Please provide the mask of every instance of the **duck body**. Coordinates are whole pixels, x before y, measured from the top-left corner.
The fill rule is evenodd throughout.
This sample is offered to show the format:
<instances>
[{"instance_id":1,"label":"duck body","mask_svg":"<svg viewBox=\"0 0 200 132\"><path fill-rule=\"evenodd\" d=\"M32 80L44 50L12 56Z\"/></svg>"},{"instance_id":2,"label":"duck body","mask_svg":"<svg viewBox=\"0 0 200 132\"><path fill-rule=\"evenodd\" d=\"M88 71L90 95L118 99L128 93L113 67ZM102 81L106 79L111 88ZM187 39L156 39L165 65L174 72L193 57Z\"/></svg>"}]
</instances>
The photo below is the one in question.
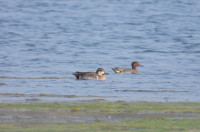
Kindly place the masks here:
<instances>
[{"instance_id":1,"label":"duck body","mask_svg":"<svg viewBox=\"0 0 200 132\"><path fill-rule=\"evenodd\" d=\"M98 68L96 72L78 72L78 71L72 74L77 78L75 79L82 80L99 80L103 81L107 79L102 75L106 74L104 69L100 68Z\"/></svg>"},{"instance_id":2,"label":"duck body","mask_svg":"<svg viewBox=\"0 0 200 132\"><path fill-rule=\"evenodd\" d=\"M139 72L140 71L136 68L139 66L144 66L142 65L138 62L137 61L133 61L131 65L132 67L132 69L126 68L120 68L116 67L111 69L114 70L115 73L118 74L125 73L129 73L138 74Z\"/></svg>"},{"instance_id":3,"label":"duck body","mask_svg":"<svg viewBox=\"0 0 200 132\"><path fill-rule=\"evenodd\" d=\"M140 72L136 69L135 71L135 69L121 68L116 67L111 69L115 71L114 72L118 74L123 73L135 73L136 74Z\"/></svg>"}]
</instances>

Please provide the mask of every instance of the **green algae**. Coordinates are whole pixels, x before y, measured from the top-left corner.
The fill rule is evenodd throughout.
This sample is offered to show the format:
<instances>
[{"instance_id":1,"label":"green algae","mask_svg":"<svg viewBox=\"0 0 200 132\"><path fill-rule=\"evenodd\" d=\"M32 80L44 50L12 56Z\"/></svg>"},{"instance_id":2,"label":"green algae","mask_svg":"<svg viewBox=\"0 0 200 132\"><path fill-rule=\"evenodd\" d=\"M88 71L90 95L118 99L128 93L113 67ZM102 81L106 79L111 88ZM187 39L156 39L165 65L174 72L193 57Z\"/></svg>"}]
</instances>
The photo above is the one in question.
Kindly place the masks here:
<instances>
[{"instance_id":1,"label":"green algae","mask_svg":"<svg viewBox=\"0 0 200 132\"><path fill-rule=\"evenodd\" d=\"M95 101L91 102L76 102L56 103L1 103L0 108L8 109L12 109L13 108L18 109L25 108L30 110L38 110L38 111L46 109L47 111L50 110L67 109L69 110L73 108L73 109L77 108L81 111L89 110L94 112L98 111L105 112L114 112L116 113L126 111L141 111L168 112L195 112L200 113L200 103L196 102L172 102L168 103L158 102L125 102L121 101L115 102L104 102Z\"/></svg>"},{"instance_id":2,"label":"green algae","mask_svg":"<svg viewBox=\"0 0 200 132\"><path fill-rule=\"evenodd\" d=\"M137 131L142 132L146 131L151 132L166 132L170 131L177 132L181 131L186 132L191 132L200 131L200 103L190 102L176 102L172 103L150 102L126 102L122 101L114 102L79 102L57 103L0 103L0 130L4 132L11 131L21 132L32 131L36 131L41 132L46 131L50 132L56 131L60 132L65 131L108 131Z\"/></svg>"},{"instance_id":3,"label":"green algae","mask_svg":"<svg viewBox=\"0 0 200 132\"><path fill-rule=\"evenodd\" d=\"M188 120L184 119L133 119L131 120L119 122L96 122L87 124L83 123L75 124L57 124L29 125L21 126L5 124L1 124L0 127L3 132L7 132L8 131L13 130L16 132L36 132L34 131L41 132L53 132L78 131L84 132L93 131L100 131L119 132L123 131L130 132L134 131L141 132L147 132L145 131L152 132L180 132L198 132L200 129L199 127L200 121L199 119Z\"/></svg>"}]
</instances>

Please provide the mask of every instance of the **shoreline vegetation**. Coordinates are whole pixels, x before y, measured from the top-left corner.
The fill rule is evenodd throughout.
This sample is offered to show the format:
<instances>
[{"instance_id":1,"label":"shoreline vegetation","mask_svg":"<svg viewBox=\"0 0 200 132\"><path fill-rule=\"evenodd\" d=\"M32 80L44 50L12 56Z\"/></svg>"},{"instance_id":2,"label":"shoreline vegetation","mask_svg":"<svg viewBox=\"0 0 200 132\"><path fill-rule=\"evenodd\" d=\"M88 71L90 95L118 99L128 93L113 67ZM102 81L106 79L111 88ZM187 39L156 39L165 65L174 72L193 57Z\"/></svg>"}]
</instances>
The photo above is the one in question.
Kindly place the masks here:
<instances>
[{"instance_id":1,"label":"shoreline vegetation","mask_svg":"<svg viewBox=\"0 0 200 132\"><path fill-rule=\"evenodd\" d=\"M152 132L167 132L172 131L191 132L195 132L200 131L200 102L127 102L123 101L111 102L97 100L95 101L84 102L44 103L0 103L0 129L2 132L17 131L23 132L32 131L36 131L41 132L45 131L51 132L58 131L56 132L69 131L79 131L83 132L92 131L116 131L134 131L141 132L145 131Z\"/></svg>"}]
</instances>

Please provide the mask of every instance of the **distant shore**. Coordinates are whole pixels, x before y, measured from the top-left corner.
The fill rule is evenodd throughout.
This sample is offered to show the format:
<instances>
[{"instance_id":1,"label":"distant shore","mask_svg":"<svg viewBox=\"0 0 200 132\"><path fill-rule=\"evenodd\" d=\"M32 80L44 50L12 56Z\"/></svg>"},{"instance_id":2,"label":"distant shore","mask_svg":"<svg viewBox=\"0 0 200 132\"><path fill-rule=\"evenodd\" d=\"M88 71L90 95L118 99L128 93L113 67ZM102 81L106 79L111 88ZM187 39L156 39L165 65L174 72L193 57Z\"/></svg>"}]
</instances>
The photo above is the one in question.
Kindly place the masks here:
<instances>
[{"instance_id":1,"label":"distant shore","mask_svg":"<svg viewBox=\"0 0 200 132\"><path fill-rule=\"evenodd\" d=\"M150 131L190 131L200 131L200 102L171 102L166 103L156 102L124 102L126 101L111 102L96 100L97 101L82 102L50 103L0 103L0 130L3 130L3 132L12 131L18 131L22 132L29 131L89 131L134 131L132 130L143 131L147 130Z\"/></svg>"}]
</instances>

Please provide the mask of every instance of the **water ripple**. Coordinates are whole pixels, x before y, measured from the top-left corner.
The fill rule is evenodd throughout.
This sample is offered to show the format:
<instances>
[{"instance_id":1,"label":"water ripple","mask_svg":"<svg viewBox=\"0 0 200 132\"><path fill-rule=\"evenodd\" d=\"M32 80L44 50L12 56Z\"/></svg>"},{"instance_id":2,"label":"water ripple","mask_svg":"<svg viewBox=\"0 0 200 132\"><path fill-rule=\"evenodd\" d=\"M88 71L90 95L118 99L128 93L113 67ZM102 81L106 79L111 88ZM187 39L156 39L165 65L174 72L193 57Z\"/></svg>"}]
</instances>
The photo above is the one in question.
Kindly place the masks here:
<instances>
[{"instance_id":1,"label":"water ripple","mask_svg":"<svg viewBox=\"0 0 200 132\"><path fill-rule=\"evenodd\" d=\"M38 1L40 0L30 1L18 0L14 1L10 0L1 0L0 5L0 25L1 29L0 36L0 93L32 94L37 95L42 93L46 94L86 96L89 95L101 96L101 99L106 96L111 98L104 98L113 101L121 100L128 101L199 101L200 73L199 67L200 63L200 45L199 41L200 31L199 24L200 0L194 0L177 1L171 0L164 1L152 0L141 1L141 0L112 1L108 0L99 1L87 0L83 1L79 0L58 1L52 0ZM71 73L77 71L88 71L95 72L98 67L104 68L110 75L106 76L107 81L79 81L75 79ZM138 61L145 67L139 67L140 74L116 74L112 71L111 67L120 67L131 68L131 61ZM113 94L118 97L112 98ZM5 101L10 99L5 97Z\"/></svg>"}]
</instances>

